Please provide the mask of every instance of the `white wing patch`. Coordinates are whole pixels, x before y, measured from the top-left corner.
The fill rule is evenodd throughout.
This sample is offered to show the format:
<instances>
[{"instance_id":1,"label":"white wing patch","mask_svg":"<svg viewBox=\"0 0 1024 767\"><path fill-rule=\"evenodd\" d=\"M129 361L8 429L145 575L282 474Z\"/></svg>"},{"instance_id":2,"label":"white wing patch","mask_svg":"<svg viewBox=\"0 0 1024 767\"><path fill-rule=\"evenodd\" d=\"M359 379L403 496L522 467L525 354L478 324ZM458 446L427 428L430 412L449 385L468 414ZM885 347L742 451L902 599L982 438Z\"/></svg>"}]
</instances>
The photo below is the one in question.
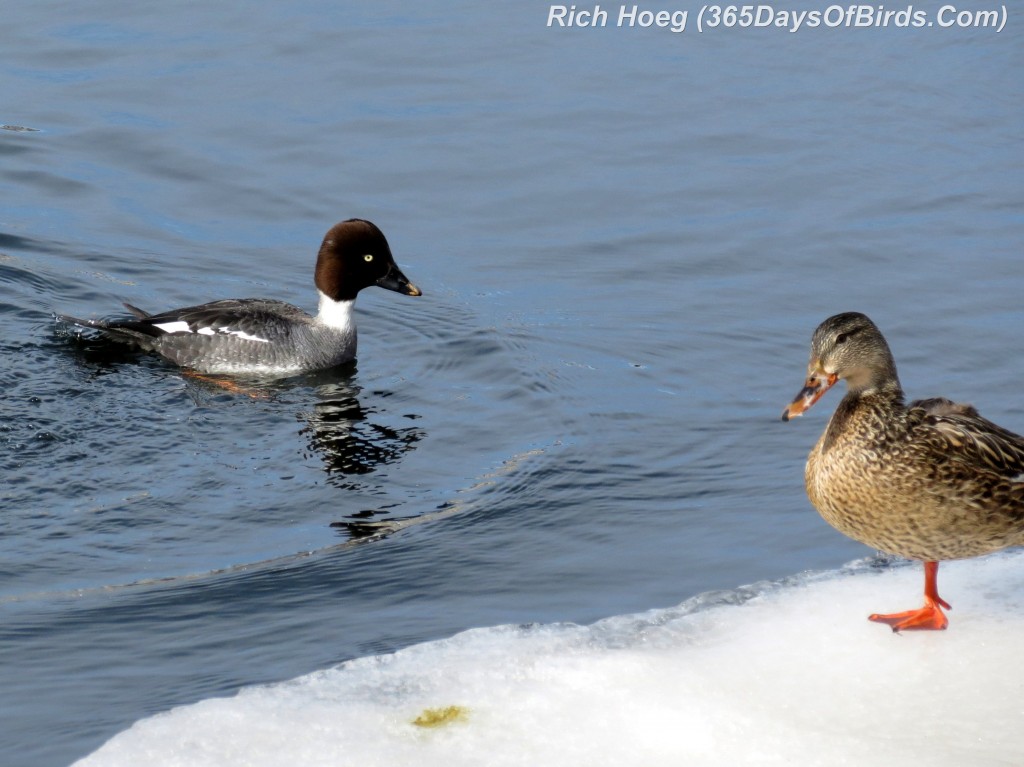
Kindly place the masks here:
<instances>
[{"instance_id":1,"label":"white wing patch","mask_svg":"<svg viewBox=\"0 0 1024 767\"><path fill-rule=\"evenodd\" d=\"M174 333L183 332L188 333L192 332L187 322L183 321L170 321L172 322L158 323L153 325L168 333Z\"/></svg>"},{"instance_id":2,"label":"white wing patch","mask_svg":"<svg viewBox=\"0 0 1024 767\"><path fill-rule=\"evenodd\" d=\"M187 322L181 320L155 324L154 326L168 333L196 333L202 335L212 336L220 334L232 335L244 340L269 343L268 339L263 338L253 335L241 330L233 329L229 326L213 327L200 327L197 331L193 331Z\"/></svg>"},{"instance_id":3,"label":"white wing patch","mask_svg":"<svg viewBox=\"0 0 1024 767\"><path fill-rule=\"evenodd\" d=\"M233 330L227 327L222 327L217 329L216 331L233 335L245 340L268 343L268 340L254 335L252 335L240 330Z\"/></svg>"}]
</instances>

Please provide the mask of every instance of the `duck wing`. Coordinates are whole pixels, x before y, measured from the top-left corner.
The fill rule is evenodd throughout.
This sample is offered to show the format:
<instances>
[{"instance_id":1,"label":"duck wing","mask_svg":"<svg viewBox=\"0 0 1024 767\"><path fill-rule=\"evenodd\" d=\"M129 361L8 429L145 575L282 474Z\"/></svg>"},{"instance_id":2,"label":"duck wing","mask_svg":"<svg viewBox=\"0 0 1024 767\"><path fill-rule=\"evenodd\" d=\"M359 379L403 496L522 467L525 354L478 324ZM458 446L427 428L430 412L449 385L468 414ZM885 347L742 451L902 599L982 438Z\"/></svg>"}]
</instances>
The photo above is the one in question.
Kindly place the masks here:
<instances>
[{"instance_id":1,"label":"duck wing","mask_svg":"<svg viewBox=\"0 0 1024 767\"><path fill-rule=\"evenodd\" d=\"M114 340L136 344L145 349L153 348L155 340L168 337L185 338L192 336L231 336L238 339L262 342L280 341L289 337L296 323L309 322L312 318L307 313L292 305L275 300L251 299L228 299L151 314L129 304L124 304L135 319L85 320L65 315L55 315L58 320L103 333Z\"/></svg>"},{"instance_id":2,"label":"duck wing","mask_svg":"<svg viewBox=\"0 0 1024 767\"><path fill-rule=\"evenodd\" d=\"M311 319L309 315L296 307L283 302L265 299L227 299L196 306L181 308L128 321L108 323L106 328L130 330L153 336L187 334L210 335L231 335L242 339L268 342L282 339L290 334L293 324Z\"/></svg>"},{"instance_id":3,"label":"duck wing","mask_svg":"<svg viewBox=\"0 0 1024 767\"><path fill-rule=\"evenodd\" d=\"M1024 480L1024 437L1001 427L981 416L973 406L954 402L943 397L911 402L909 406L909 416L915 427L914 431L923 442L932 460L956 462L973 470L993 473L1010 480Z\"/></svg>"}]
</instances>

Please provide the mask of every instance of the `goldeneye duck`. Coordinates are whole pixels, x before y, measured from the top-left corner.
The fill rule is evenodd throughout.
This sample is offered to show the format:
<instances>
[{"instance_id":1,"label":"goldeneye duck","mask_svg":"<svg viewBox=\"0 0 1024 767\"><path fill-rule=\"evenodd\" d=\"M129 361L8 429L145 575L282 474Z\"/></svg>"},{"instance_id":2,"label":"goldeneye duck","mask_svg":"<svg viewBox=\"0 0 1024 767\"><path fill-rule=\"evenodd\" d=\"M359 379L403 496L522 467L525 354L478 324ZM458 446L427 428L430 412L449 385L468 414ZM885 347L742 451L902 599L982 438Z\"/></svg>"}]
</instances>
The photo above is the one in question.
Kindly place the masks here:
<instances>
[{"instance_id":1,"label":"goldeneye duck","mask_svg":"<svg viewBox=\"0 0 1024 767\"><path fill-rule=\"evenodd\" d=\"M318 255L314 279L319 295L319 310L316 317L282 301L255 298L223 300L152 314L125 303L135 320L84 320L57 314L58 319L84 328L98 330L108 338L154 352L179 365L200 373L230 374L290 375L329 368L355 359L357 342L352 310L359 290L375 285L410 296L421 296L421 291L407 279L396 264L383 233L372 222L352 218L335 225L326 233Z\"/></svg>"}]
</instances>

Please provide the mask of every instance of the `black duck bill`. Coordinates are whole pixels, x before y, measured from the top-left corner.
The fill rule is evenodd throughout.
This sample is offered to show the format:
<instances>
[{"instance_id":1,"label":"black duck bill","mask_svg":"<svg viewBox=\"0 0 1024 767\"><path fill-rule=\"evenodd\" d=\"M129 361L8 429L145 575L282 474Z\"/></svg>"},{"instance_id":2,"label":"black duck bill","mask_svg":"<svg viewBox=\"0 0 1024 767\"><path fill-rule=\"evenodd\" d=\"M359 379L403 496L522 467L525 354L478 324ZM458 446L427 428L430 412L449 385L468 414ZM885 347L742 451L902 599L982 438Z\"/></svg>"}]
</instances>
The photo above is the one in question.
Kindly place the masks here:
<instances>
[{"instance_id":1,"label":"black duck bill","mask_svg":"<svg viewBox=\"0 0 1024 767\"><path fill-rule=\"evenodd\" d=\"M377 286L409 296L422 296L422 293L419 288L410 282L395 264L391 264L387 273L376 282Z\"/></svg>"}]
</instances>

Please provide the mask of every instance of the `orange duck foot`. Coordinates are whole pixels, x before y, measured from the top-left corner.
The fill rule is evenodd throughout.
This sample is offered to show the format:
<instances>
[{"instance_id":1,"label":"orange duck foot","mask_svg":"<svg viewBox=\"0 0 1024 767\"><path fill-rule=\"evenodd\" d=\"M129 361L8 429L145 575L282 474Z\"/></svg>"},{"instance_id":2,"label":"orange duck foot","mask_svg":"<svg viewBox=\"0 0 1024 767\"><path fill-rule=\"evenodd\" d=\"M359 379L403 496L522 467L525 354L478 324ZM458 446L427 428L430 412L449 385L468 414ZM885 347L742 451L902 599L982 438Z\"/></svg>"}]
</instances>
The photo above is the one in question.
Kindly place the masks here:
<instances>
[{"instance_id":1,"label":"orange duck foot","mask_svg":"<svg viewBox=\"0 0 1024 767\"><path fill-rule=\"evenodd\" d=\"M253 387L243 385L226 376L213 375L200 373L190 370L182 371L184 376L204 383L233 394L241 394L249 397L253 399L269 399L270 395L266 392Z\"/></svg>"},{"instance_id":2,"label":"orange duck foot","mask_svg":"<svg viewBox=\"0 0 1024 767\"><path fill-rule=\"evenodd\" d=\"M906 630L946 630L948 623L948 619L942 611L941 606L951 610L951 606L939 597L933 598L926 596L925 605L921 608L893 614L871 614L868 620L888 624L894 633Z\"/></svg>"}]
</instances>

